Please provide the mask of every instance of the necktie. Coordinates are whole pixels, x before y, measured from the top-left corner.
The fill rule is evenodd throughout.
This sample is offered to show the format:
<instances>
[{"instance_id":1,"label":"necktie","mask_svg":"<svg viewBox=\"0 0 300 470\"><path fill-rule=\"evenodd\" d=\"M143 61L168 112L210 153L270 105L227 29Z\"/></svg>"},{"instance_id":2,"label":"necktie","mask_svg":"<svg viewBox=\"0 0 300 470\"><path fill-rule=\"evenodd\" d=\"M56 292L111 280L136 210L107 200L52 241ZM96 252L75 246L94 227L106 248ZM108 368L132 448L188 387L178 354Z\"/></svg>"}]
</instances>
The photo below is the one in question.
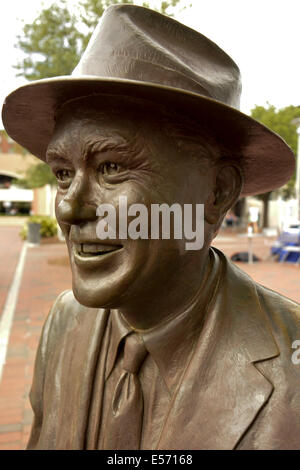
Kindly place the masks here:
<instances>
[{"instance_id":1,"label":"necktie","mask_svg":"<svg viewBox=\"0 0 300 470\"><path fill-rule=\"evenodd\" d=\"M143 343L136 334L133 333L126 337L125 341L124 352L122 367L123 370L115 388L108 416L106 421L104 443L103 449L110 450L138 450L140 446L140 441L142 429L143 411L143 396L140 381L137 374L146 356L147 351Z\"/></svg>"}]
</instances>

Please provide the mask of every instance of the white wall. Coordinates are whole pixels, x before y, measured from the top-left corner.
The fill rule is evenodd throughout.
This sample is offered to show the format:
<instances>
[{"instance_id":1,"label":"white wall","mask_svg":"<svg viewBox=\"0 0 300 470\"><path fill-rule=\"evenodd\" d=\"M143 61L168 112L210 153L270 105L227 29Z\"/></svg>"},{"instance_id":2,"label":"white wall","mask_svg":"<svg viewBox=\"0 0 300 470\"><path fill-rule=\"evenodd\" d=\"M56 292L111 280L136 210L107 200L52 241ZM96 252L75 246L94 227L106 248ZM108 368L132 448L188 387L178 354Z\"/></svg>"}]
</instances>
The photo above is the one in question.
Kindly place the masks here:
<instances>
[{"instance_id":1,"label":"white wall","mask_svg":"<svg viewBox=\"0 0 300 470\"><path fill-rule=\"evenodd\" d=\"M297 200L293 199L286 201L279 199L275 200L271 200L269 204L269 223L270 227L275 227L281 230L296 221L297 221Z\"/></svg>"}]
</instances>

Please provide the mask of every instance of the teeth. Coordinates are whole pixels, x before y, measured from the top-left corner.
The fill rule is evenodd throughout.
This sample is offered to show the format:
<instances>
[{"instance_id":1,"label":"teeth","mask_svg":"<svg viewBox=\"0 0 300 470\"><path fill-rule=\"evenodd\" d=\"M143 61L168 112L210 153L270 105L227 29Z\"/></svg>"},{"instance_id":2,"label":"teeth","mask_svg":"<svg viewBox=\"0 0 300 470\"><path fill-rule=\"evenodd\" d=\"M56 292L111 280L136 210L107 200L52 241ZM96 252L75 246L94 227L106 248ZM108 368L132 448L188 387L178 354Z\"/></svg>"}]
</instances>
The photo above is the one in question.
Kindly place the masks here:
<instances>
[{"instance_id":1,"label":"teeth","mask_svg":"<svg viewBox=\"0 0 300 470\"><path fill-rule=\"evenodd\" d=\"M107 245L101 244L95 243L97 244L75 244L76 250L80 256L85 257L97 256L114 251L121 248L121 246L117 245Z\"/></svg>"},{"instance_id":2,"label":"teeth","mask_svg":"<svg viewBox=\"0 0 300 470\"><path fill-rule=\"evenodd\" d=\"M110 245L92 244L81 244L81 251L84 253L99 253L111 251L115 249L117 249L116 248Z\"/></svg>"}]
</instances>

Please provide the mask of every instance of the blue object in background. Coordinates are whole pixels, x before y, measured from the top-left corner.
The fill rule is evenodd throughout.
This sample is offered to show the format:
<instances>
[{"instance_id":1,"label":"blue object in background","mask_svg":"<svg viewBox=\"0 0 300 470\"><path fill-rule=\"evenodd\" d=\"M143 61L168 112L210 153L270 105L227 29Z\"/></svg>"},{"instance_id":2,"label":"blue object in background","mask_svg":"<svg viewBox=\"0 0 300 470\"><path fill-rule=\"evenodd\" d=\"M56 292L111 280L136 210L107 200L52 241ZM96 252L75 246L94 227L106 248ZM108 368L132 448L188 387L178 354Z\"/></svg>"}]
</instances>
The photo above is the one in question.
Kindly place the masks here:
<instances>
[{"instance_id":1,"label":"blue object in background","mask_svg":"<svg viewBox=\"0 0 300 470\"><path fill-rule=\"evenodd\" d=\"M295 246L300 247L300 231L299 227L295 226L290 226L287 230L282 232L279 236L277 240L271 248L271 256L278 256L277 260L281 261L283 258L285 262L297 263L300 257L300 253L296 252L289 252L284 247L291 246Z\"/></svg>"},{"instance_id":2,"label":"blue object in background","mask_svg":"<svg viewBox=\"0 0 300 470\"><path fill-rule=\"evenodd\" d=\"M294 244L290 243L281 248L279 253L279 257L278 261L281 261L284 257L284 261L287 262L291 262L295 263L299 260L300 254L299 252L287 252L289 251L284 248L287 246L299 246L298 244ZM288 253L287 257L286 254L286 253Z\"/></svg>"}]
</instances>

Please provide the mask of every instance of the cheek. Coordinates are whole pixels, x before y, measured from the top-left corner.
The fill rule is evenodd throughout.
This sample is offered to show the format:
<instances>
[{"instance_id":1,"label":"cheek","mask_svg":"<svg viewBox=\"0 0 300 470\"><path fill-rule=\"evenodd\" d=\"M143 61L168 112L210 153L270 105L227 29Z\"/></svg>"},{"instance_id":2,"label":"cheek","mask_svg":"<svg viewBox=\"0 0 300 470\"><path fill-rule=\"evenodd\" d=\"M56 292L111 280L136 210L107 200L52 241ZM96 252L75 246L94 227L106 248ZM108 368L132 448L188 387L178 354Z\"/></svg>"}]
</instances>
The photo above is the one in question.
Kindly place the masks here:
<instances>
[{"instance_id":1,"label":"cheek","mask_svg":"<svg viewBox=\"0 0 300 470\"><path fill-rule=\"evenodd\" d=\"M63 201L66 196L67 193L65 192L60 192L62 191L58 188L56 195L55 202L55 212L57 220L59 221L61 217L59 206L62 200Z\"/></svg>"},{"instance_id":2,"label":"cheek","mask_svg":"<svg viewBox=\"0 0 300 470\"><path fill-rule=\"evenodd\" d=\"M63 199L65 195L64 195L59 192L59 188L58 188L55 200L55 215L58 223L66 239L67 242L68 240L68 236L70 229L70 225L63 223L60 216L59 204Z\"/></svg>"},{"instance_id":3,"label":"cheek","mask_svg":"<svg viewBox=\"0 0 300 470\"><path fill-rule=\"evenodd\" d=\"M189 175L187 183L189 187L188 189L191 199L192 204L200 204L200 203L204 204L210 199L213 192L214 184L214 174L212 170L208 168L206 169L204 168L203 170L192 172Z\"/></svg>"},{"instance_id":4,"label":"cheek","mask_svg":"<svg viewBox=\"0 0 300 470\"><path fill-rule=\"evenodd\" d=\"M131 182L127 182L108 189L104 189L101 203L108 203L114 206L115 210L118 211L120 207L121 200L123 208L125 203L128 209L132 204L142 204L147 207L150 207L153 199L153 192L147 187L132 181Z\"/></svg>"},{"instance_id":5,"label":"cheek","mask_svg":"<svg viewBox=\"0 0 300 470\"><path fill-rule=\"evenodd\" d=\"M58 208L59 204L63 198L63 196L59 193L59 189L58 189L56 194L55 203L55 212L57 220L59 221L59 212Z\"/></svg>"}]
</instances>

